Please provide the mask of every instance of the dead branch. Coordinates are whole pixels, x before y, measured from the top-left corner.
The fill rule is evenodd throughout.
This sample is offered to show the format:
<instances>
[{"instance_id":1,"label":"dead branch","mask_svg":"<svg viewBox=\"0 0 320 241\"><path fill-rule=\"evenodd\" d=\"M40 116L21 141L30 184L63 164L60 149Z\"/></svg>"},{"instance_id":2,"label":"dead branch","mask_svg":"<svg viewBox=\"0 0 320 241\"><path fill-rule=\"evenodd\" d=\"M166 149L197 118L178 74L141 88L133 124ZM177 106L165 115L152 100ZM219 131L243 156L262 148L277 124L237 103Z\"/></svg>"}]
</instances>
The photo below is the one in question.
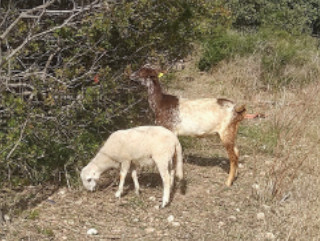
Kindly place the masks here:
<instances>
[{"instance_id":1,"label":"dead branch","mask_svg":"<svg viewBox=\"0 0 320 241\"><path fill-rule=\"evenodd\" d=\"M22 43L8 54L8 55L3 57L1 62L1 59L0 62L0 68L14 56L24 47L31 41L42 37L57 30L69 25L69 24L74 18L82 13L91 9L93 5L95 5L100 1L98 0L97 0L85 7L81 8L81 12L79 9L79 11L74 13L65 20L61 25L57 26L36 34L32 36L31 30L28 35ZM26 16L26 13L23 13L23 14L19 16L17 20L8 28L4 34L0 36L0 40L4 39L6 36L10 31L17 23L15 23L16 21L21 19L24 16ZM29 11L35 11L35 9L37 10L42 9L44 5L35 8ZM46 7L48 3L52 4L55 0L49 2L45 5Z\"/></svg>"},{"instance_id":2,"label":"dead branch","mask_svg":"<svg viewBox=\"0 0 320 241\"><path fill-rule=\"evenodd\" d=\"M39 10L44 10L55 2L57 0L51 0L44 4L36 7L32 9L25 11L27 12L22 12L19 16L6 30L1 36L0 34L0 41L5 39L10 32L22 18L34 18L38 16L29 15L32 13Z\"/></svg>"},{"instance_id":3,"label":"dead branch","mask_svg":"<svg viewBox=\"0 0 320 241\"><path fill-rule=\"evenodd\" d=\"M28 118L22 125L19 138L12 149L10 151L6 157L6 160L8 160L16 149L20 143L23 137L24 132L28 121Z\"/></svg>"}]
</instances>

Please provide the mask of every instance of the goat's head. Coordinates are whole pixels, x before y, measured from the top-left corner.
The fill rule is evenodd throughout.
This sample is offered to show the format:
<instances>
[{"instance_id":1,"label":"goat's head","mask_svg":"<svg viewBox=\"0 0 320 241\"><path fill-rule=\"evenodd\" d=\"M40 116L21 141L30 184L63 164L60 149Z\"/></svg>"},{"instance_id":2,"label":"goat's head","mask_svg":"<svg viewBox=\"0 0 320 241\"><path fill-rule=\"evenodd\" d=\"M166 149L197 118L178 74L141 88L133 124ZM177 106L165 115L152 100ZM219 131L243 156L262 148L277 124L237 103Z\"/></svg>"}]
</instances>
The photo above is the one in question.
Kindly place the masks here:
<instances>
[{"instance_id":1,"label":"goat's head","mask_svg":"<svg viewBox=\"0 0 320 241\"><path fill-rule=\"evenodd\" d=\"M95 167L89 165L85 167L84 167L81 172L81 175L80 175L84 186L87 190L92 191L94 191L96 187L97 183L98 180L100 176L97 172Z\"/></svg>"},{"instance_id":2,"label":"goat's head","mask_svg":"<svg viewBox=\"0 0 320 241\"><path fill-rule=\"evenodd\" d=\"M153 81L157 81L158 80L158 76L160 72L160 71L149 66L144 66L137 71L131 74L130 77L131 80L138 82L145 86L149 87L149 86Z\"/></svg>"}]
</instances>

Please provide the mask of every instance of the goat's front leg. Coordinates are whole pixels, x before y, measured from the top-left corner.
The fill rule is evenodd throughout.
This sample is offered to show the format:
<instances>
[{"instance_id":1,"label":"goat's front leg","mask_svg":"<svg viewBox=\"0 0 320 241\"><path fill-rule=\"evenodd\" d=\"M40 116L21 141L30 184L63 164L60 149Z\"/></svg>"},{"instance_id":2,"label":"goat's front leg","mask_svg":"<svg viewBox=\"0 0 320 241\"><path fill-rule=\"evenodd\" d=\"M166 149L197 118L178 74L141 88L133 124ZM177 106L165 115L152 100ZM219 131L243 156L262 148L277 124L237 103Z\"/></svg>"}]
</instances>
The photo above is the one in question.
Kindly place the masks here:
<instances>
[{"instance_id":1,"label":"goat's front leg","mask_svg":"<svg viewBox=\"0 0 320 241\"><path fill-rule=\"evenodd\" d=\"M124 161L126 162L122 162L121 167L120 173L120 177L119 188L115 195L115 197L120 198L123 192L123 188L125 181L125 179L130 167L130 163L132 162L128 161Z\"/></svg>"}]
</instances>

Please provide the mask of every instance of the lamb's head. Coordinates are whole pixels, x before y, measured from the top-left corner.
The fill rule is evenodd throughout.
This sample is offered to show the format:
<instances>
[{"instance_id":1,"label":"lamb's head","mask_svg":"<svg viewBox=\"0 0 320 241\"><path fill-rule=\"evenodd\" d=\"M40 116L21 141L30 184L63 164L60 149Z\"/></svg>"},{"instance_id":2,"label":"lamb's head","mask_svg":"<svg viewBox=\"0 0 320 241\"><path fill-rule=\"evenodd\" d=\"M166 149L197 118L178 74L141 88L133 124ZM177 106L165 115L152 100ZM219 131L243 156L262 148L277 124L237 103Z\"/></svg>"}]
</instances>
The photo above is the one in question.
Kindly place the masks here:
<instances>
[{"instance_id":1,"label":"lamb's head","mask_svg":"<svg viewBox=\"0 0 320 241\"><path fill-rule=\"evenodd\" d=\"M137 71L131 74L130 77L131 80L138 82L145 86L149 87L152 82L158 79L158 74L159 76L160 71L156 69L149 66L144 66Z\"/></svg>"},{"instance_id":2,"label":"lamb's head","mask_svg":"<svg viewBox=\"0 0 320 241\"><path fill-rule=\"evenodd\" d=\"M94 191L96 187L98 179L99 179L100 175L97 171L97 170L96 166L92 165L88 164L90 165L88 165L82 169L81 173L80 177L81 176L82 181L85 188L90 191Z\"/></svg>"}]
</instances>

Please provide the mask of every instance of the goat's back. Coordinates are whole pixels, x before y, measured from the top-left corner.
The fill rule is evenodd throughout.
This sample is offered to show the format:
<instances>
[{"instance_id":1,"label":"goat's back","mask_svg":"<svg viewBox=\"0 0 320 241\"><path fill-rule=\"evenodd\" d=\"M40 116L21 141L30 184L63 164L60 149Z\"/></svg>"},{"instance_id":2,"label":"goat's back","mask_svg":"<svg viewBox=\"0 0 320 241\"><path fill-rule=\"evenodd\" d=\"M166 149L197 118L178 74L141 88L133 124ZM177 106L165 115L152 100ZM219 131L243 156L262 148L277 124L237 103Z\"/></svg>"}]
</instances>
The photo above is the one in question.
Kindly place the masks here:
<instances>
[{"instance_id":1,"label":"goat's back","mask_svg":"<svg viewBox=\"0 0 320 241\"><path fill-rule=\"evenodd\" d=\"M213 134L218 133L229 125L233 117L235 104L231 101L224 99L206 98L201 99L197 99L193 100L187 99L180 99L179 108L179 120L174 131L179 135L200 136Z\"/></svg>"},{"instance_id":2,"label":"goat's back","mask_svg":"<svg viewBox=\"0 0 320 241\"><path fill-rule=\"evenodd\" d=\"M131 128L133 129L121 130L117 131L110 135L110 136L104 145L101 150L109 155L113 159L118 161L129 160L141 159L145 158L149 158L155 155L173 155L175 146L178 141L177 137L169 130L163 127L159 126L140 126L142 127Z\"/></svg>"}]
</instances>

